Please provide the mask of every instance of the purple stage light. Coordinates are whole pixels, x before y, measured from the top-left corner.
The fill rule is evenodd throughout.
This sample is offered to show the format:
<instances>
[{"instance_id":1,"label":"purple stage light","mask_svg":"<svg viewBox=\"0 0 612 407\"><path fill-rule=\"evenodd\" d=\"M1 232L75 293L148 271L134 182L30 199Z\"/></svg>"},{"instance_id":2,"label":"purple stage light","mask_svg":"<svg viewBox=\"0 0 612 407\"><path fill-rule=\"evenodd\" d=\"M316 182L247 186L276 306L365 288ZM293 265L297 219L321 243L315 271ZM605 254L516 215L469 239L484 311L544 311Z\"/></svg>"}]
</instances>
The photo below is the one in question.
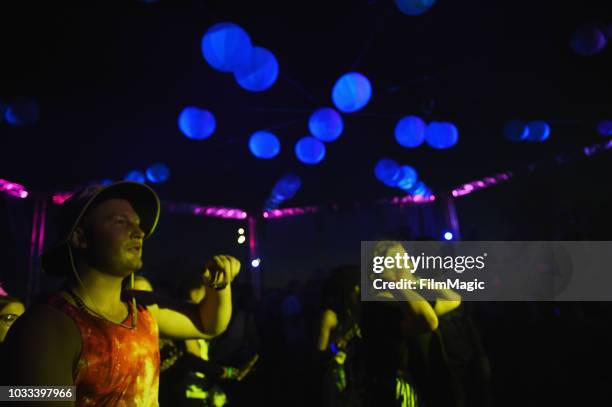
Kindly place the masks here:
<instances>
[{"instance_id":1,"label":"purple stage light","mask_svg":"<svg viewBox=\"0 0 612 407\"><path fill-rule=\"evenodd\" d=\"M486 188L493 185L509 180L513 175L512 173L508 172L506 173L502 173L487 177L464 184L452 190L452 197L458 197L466 195L477 190Z\"/></svg>"},{"instance_id":2,"label":"purple stage light","mask_svg":"<svg viewBox=\"0 0 612 407\"><path fill-rule=\"evenodd\" d=\"M11 196L23 199L28 198L29 194L25 187L19 184L15 183L2 179L0 179L0 192L3 192Z\"/></svg>"},{"instance_id":3,"label":"purple stage light","mask_svg":"<svg viewBox=\"0 0 612 407\"><path fill-rule=\"evenodd\" d=\"M60 192L58 193L54 193L52 197L52 200L54 204L61 205L73 195L73 193L69 192Z\"/></svg>"},{"instance_id":4,"label":"purple stage light","mask_svg":"<svg viewBox=\"0 0 612 407\"><path fill-rule=\"evenodd\" d=\"M268 210L263 212L263 216L265 219L269 219L285 217L290 216L302 215L310 213L315 213L319 210L315 207L305 207L301 208L297 207L298 208L287 208Z\"/></svg>"}]
</instances>

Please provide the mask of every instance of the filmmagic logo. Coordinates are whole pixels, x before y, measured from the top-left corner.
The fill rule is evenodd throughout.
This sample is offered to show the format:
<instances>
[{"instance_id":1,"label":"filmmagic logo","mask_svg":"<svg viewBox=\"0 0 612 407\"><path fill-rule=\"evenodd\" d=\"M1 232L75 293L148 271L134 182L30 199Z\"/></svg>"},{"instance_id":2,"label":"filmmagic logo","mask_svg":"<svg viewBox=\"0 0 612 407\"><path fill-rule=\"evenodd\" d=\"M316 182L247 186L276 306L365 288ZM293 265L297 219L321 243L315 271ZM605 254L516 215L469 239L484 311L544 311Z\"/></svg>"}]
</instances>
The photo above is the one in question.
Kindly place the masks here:
<instances>
[{"instance_id":1,"label":"filmmagic logo","mask_svg":"<svg viewBox=\"0 0 612 407\"><path fill-rule=\"evenodd\" d=\"M373 287L377 290L452 290L472 292L478 290L485 290L485 283L476 279L472 281L463 281L459 279L448 279L445 281L437 281L433 279L428 279L420 278L415 280L402 278L398 281L386 281L382 279L377 279L373 280Z\"/></svg>"}]
</instances>

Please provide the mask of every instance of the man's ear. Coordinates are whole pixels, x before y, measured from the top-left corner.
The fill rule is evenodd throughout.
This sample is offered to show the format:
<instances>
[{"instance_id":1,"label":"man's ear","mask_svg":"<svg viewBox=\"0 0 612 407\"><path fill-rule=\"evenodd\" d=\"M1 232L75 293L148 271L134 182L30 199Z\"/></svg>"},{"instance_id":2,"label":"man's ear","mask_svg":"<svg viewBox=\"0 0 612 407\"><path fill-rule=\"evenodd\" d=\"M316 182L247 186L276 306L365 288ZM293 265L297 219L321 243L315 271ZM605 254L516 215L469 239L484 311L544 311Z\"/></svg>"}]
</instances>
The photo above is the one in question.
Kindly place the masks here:
<instances>
[{"instance_id":1,"label":"man's ear","mask_svg":"<svg viewBox=\"0 0 612 407\"><path fill-rule=\"evenodd\" d=\"M70 236L69 241L70 239L70 243L74 248L81 249L85 249L88 247L84 229L81 226L77 226Z\"/></svg>"}]
</instances>

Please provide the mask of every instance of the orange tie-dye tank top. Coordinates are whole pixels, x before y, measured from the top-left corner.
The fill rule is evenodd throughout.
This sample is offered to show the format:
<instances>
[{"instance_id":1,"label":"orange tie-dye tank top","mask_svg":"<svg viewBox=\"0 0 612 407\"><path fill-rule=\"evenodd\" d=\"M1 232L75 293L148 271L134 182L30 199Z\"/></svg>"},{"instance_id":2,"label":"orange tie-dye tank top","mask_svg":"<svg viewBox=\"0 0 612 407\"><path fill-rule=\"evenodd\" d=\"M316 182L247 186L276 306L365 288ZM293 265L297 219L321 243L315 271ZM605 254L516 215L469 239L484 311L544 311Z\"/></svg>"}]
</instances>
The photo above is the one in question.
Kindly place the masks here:
<instances>
[{"instance_id":1,"label":"orange tie-dye tank top","mask_svg":"<svg viewBox=\"0 0 612 407\"><path fill-rule=\"evenodd\" d=\"M158 394L160 361L157 323L146 307L138 306L137 325L134 330L96 317L73 306L61 295L57 294L49 298L49 304L64 312L71 317L80 331L82 342L82 349L76 369L72 374L76 388L76 406L158 407ZM130 306L130 310L124 324L130 326L133 315Z\"/></svg>"}]
</instances>

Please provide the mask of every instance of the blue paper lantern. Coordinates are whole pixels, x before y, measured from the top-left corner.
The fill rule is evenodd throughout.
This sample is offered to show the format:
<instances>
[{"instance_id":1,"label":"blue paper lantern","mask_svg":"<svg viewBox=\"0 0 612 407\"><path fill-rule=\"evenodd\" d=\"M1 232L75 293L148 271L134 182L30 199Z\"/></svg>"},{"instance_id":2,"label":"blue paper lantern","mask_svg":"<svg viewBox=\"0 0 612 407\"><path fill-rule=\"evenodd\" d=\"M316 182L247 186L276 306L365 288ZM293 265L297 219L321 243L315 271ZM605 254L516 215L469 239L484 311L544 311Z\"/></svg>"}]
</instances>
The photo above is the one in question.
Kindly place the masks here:
<instances>
[{"instance_id":1,"label":"blue paper lantern","mask_svg":"<svg viewBox=\"0 0 612 407\"><path fill-rule=\"evenodd\" d=\"M223 72L233 72L245 66L249 61L252 50L252 46L251 41L246 31L236 24L224 22L214 25L203 35L201 46L204 58L214 69Z\"/></svg>"},{"instance_id":2,"label":"blue paper lantern","mask_svg":"<svg viewBox=\"0 0 612 407\"><path fill-rule=\"evenodd\" d=\"M457 143L459 135L456 127L454 124L445 122L431 122L427 127L425 137L428 144L432 147L438 149L447 149L453 147Z\"/></svg>"},{"instance_id":3,"label":"blue paper lantern","mask_svg":"<svg viewBox=\"0 0 612 407\"><path fill-rule=\"evenodd\" d=\"M288 173L283 176L275 185L273 189L272 194L274 198L280 201L284 201L293 198L301 186L301 181L300 177L292 173Z\"/></svg>"},{"instance_id":4,"label":"blue paper lantern","mask_svg":"<svg viewBox=\"0 0 612 407\"><path fill-rule=\"evenodd\" d=\"M312 165L317 164L322 161L325 156L326 150L325 145L320 141L316 138L307 136L302 138L296 143L295 148L295 153L298 159L303 163Z\"/></svg>"},{"instance_id":5,"label":"blue paper lantern","mask_svg":"<svg viewBox=\"0 0 612 407\"><path fill-rule=\"evenodd\" d=\"M418 176L416 170L412 167L408 165L404 165L400 167L400 173L399 180L397 184L398 187L403 190L408 190L414 186L418 180Z\"/></svg>"},{"instance_id":6,"label":"blue paper lantern","mask_svg":"<svg viewBox=\"0 0 612 407\"><path fill-rule=\"evenodd\" d=\"M505 138L511 141L515 141L516 142L526 140L529 134L529 129L527 125L523 121L517 120L513 120L506 123L503 130Z\"/></svg>"},{"instance_id":7,"label":"blue paper lantern","mask_svg":"<svg viewBox=\"0 0 612 407\"><path fill-rule=\"evenodd\" d=\"M170 171L167 165L160 163L156 163L151 165L147 168L146 175L147 179L151 182L156 183L162 183L168 180L170 175Z\"/></svg>"},{"instance_id":8,"label":"blue paper lantern","mask_svg":"<svg viewBox=\"0 0 612 407\"><path fill-rule=\"evenodd\" d=\"M278 155L280 151L280 142L277 136L272 133L265 131L257 131L250 136L249 143L249 149L255 157L263 159L270 159Z\"/></svg>"},{"instance_id":9,"label":"blue paper lantern","mask_svg":"<svg viewBox=\"0 0 612 407\"><path fill-rule=\"evenodd\" d=\"M436 0L395 0L396 5L401 12L407 15L412 16L417 16L422 14L427 11L435 4Z\"/></svg>"},{"instance_id":10,"label":"blue paper lantern","mask_svg":"<svg viewBox=\"0 0 612 407\"><path fill-rule=\"evenodd\" d=\"M403 147L412 148L420 146L424 142L427 127L425 122L420 118L416 116L407 116L399 120L395 128L395 137L398 143Z\"/></svg>"},{"instance_id":11,"label":"blue paper lantern","mask_svg":"<svg viewBox=\"0 0 612 407\"><path fill-rule=\"evenodd\" d=\"M528 124L529 133L526 140L532 141L543 142L549 137L550 133L550 126L546 122L542 121L533 121Z\"/></svg>"},{"instance_id":12,"label":"blue paper lantern","mask_svg":"<svg viewBox=\"0 0 612 407\"><path fill-rule=\"evenodd\" d=\"M335 110L331 108L321 108L312 113L309 119L309 129L312 135L322 141L327 142L333 141L340 137L343 130L343 122L340 114Z\"/></svg>"},{"instance_id":13,"label":"blue paper lantern","mask_svg":"<svg viewBox=\"0 0 612 407\"><path fill-rule=\"evenodd\" d=\"M401 178L402 174L401 168L397 162L391 159L387 158L382 159L378 160L374 168L375 177L388 186L396 187Z\"/></svg>"},{"instance_id":14,"label":"blue paper lantern","mask_svg":"<svg viewBox=\"0 0 612 407\"><path fill-rule=\"evenodd\" d=\"M216 128L216 121L214 116L210 111L194 107L185 107L180 114L178 122L180 130L189 138L198 140L210 137L214 132Z\"/></svg>"},{"instance_id":15,"label":"blue paper lantern","mask_svg":"<svg viewBox=\"0 0 612 407\"><path fill-rule=\"evenodd\" d=\"M145 183L145 175L140 171L136 170L128 172L124 178L125 181L130 181L142 183Z\"/></svg>"},{"instance_id":16,"label":"blue paper lantern","mask_svg":"<svg viewBox=\"0 0 612 407\"><path fill-rule=\"evenodd\" d=\"M27 98L20 98L13 101L6 109L4 114L7 122L8 123L14 126L22 126L31 125L37 122L40 114L38 105L34 100Z\"/></svg>"},{"instance_id":17,"label":"blue paper lantern","mask_svg":"<svg viewBox=\"0 0 612 407\"><path fill-rule=\"evenodd\" d=\"M362 74L355 72L350 72L340 77L333 87L332 94L332 98L335 105L339 110L345 113L350 113L355 112L363 108L370 100L372 92L370 81Z\"/></svg>"},{"instance_id":18,"label":"blue paper lantern","mask_svg":"<svg viewBox=\"0 0 612 407\"><path fill-rule=\"evenodd\" d=\"M598 124L597 129L598 133L603 136L612 136L612 121L606 120L607 121L603 121Z\"/></svg>"},{"instance_id":19,"label":"blue paper lantern","mask_svg":"<svg viewBox=\"0 0 612 407\"><path fill-rule=\"evenodd\" d=\"M246 63L235 71L234 77L238 84L244 89L253 92L260 92L269 89L277 80L279 70L279 66L275 56L269 51L260 47L253 47L250 57Z\"/></svg>"},{"instance_id":20,"label":"blue paper lantern","mask_svg":"<svg viewBox=\"0 0 612 407\"><path fill-rule=\"evenodd\" d=\"M583 25L578 27L571 37L570 46L576 54L583 56L591 56L601 52L604 48L607 42L605 34L601 30L594 26L590 25Z\"/></svg>"}]
</instances>

